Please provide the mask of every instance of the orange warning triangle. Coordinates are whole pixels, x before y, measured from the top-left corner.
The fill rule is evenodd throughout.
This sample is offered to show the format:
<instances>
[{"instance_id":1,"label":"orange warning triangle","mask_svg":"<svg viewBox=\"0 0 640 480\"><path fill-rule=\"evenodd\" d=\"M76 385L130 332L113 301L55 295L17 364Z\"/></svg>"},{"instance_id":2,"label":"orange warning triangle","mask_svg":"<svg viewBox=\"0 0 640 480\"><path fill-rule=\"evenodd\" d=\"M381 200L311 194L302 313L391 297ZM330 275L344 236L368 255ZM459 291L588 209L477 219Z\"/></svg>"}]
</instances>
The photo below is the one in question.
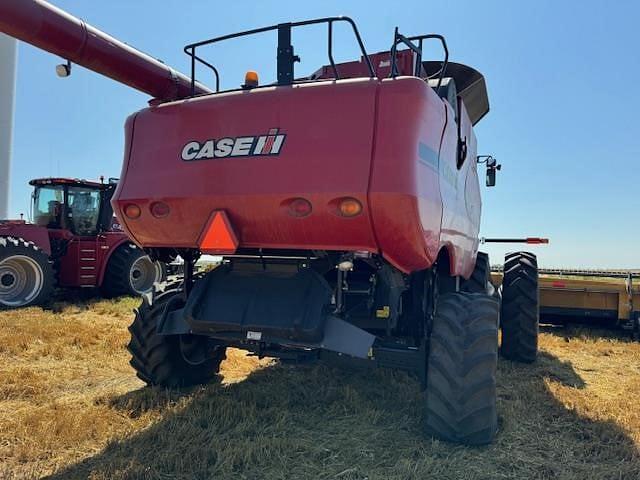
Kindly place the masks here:
<instances>
[{"instance_id":1,"label":"orange warning triangle","mask_svg":"<svg viewBox=\"0 0 640 480\"><path fill-rule=\"evenodd\" d=\"M238 246L238 241L236 236L224 211L214 211L200 243L200 250L206 253L234 253Z\"/></svg>"}]
</instances>

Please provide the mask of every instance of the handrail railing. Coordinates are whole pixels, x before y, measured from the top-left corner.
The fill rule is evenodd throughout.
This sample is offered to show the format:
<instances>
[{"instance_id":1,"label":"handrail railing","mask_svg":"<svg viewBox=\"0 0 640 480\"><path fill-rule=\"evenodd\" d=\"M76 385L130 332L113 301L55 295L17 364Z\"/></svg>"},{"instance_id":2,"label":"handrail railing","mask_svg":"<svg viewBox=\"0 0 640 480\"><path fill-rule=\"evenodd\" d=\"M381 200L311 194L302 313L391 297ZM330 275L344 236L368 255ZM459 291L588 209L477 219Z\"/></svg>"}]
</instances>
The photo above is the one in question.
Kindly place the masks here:
<instances>
[{"instance_id":1,"label":"handrail railing","mask_svg":"<svg viewBox=\"0 0 640 480\"><path fill-rule=\"evenodd\" d=\"M444 52L444 58L440 70L428 77L430 79L438 76L439 79L437 89L439 91L447 68L449 55L448 49L445 38L441 35L437 34L430 34L407 37L399 33L397 26L394 32L394 40L391 49L391 64L390 77L396 77L399 73L397 67L397 48L399 44L403 44L416 53L417 57L414 70L413 75L419 77L421 76L422 62L422 56L423 40L436 39L441 42ZM417 40L418 45L414 44Z\"/></svg>"},{"instance_id":2,"label":"handrail railing","mask_svg":"<svg viewBox=\"0 0 640 480\"><path fill-rule=\"evenodd\" d=\"M371 78L375 77L375 72L355 22L350 17L326 17L304 21L284 23L221 36L186 45L183 51L191 57L191 80L192 96L195 95L196 75L196 67L198 62L212 70L216 78L216 92L220 91L220 76L218 70L211 64L204 60L196 54L196 48L235 38L276 30L278 31L277 69L278 79L278 85L291 85L294 80L294 63L300 60L294 53L293 45L291 45L291 28L322 23L328 23L328 38L327 51L330 64L336 80L340 78L337 66L333 57L333 23L338 22L347 22L351 27L366 64Z\"/></svg>"}]
</instances>

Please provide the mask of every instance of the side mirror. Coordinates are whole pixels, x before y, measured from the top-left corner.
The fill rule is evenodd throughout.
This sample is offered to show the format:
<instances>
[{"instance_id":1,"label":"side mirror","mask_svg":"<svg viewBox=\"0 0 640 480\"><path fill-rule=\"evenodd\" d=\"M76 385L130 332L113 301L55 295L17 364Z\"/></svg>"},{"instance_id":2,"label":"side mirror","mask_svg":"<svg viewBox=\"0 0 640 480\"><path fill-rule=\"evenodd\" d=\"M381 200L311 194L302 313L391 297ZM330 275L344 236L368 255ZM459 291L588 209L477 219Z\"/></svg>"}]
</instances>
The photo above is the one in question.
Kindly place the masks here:
<instances>
[{"instance_id":1,"label":"side mirror","mask_svg":"<svg viewBox=\"0 0 640 480\"><path fill-rule=\"evenodd\" d=\"M491 187L495 186L496 182L496 172L501 169L501 165L497 164L497 160L490 155L478 155L477 158L477 164L486 163L486 186Z\"/></svg>"},{"instance_id":2,"label":"side mirror","mask_svg":"<svg viewBox=\"0 0 640 480\"><path fill-rule=\"evenodd\" d=\"M487 187L491 187L495 186L496 182L496 170L493 168L487 167L486 178L486 185Z\"/></svg>"}]
</instances>

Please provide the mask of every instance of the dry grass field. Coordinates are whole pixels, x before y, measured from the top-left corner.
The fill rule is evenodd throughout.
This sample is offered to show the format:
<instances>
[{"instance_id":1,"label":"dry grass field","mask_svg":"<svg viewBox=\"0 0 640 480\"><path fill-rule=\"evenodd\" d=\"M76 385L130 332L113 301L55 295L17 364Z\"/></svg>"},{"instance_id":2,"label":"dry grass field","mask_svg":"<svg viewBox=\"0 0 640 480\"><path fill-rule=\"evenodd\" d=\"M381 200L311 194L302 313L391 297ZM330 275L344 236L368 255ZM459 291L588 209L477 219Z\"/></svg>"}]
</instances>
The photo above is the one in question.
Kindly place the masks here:
<instances>
[{"instance_id":1,"label":"dry grass field","mask_svg":"<svg viewBox=\"0 0 640 480\"><path fill-rule=\"evenodd\" d=\"M180 479L230 478L247 479L517 479L640 479L640 345L610 332L557 329L541 335L542 356L534 366L523 366L502 361L499 368L500 433L495 444L484 448L464 448L426 439L421 434L421 406L425 399L416 381L404 374L385 371L343 371L320 365L295 367L255 359L233 350L223 365L224 382L182 392L143 388L129 367L125 347L134 299L56 305L53 312L34 308L0 314L0 478Z\"/></svg>"}]
</instances>

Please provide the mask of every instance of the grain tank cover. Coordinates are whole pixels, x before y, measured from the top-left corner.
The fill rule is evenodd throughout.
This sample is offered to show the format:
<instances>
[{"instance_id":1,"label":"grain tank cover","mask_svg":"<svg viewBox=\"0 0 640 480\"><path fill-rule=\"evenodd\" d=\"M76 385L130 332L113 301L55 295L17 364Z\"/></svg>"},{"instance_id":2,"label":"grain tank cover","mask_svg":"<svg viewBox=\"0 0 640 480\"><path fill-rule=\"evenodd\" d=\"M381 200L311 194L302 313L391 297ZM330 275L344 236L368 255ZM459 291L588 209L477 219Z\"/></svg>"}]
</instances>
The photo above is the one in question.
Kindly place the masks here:
<instances>
[{"instance_id":1,"label":"grain tank cover","mask_svg":"<svg viewBox=\"0 0 640 480\"><path fill-rule=\"evenodd\" d=\"M458 95L462 97L470 119L473 125L477 124L489 111L489 103L487 90L484 76L476 70L468 66L453 62L448 62L446 70L445 76L453 78L458 91ZM439 61L423 61L423 66L428 77L436 74L441 69L442 63Z\"/></svg>"}]
</instances>

